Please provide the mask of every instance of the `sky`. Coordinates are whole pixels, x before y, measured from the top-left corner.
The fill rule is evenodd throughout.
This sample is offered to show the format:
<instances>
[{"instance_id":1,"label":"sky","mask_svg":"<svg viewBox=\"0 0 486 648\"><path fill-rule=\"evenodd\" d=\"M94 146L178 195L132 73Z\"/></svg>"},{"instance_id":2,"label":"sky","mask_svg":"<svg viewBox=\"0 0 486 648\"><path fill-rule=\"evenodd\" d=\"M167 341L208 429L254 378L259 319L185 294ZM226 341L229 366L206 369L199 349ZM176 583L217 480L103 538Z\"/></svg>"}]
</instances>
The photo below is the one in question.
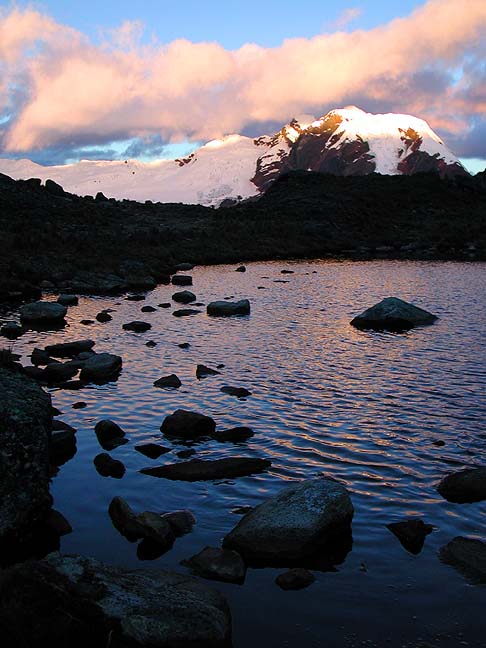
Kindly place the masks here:
<instances>
[{"instance_id":1,"label":"sky","mask_svg":"<svg viewBox=\"0 0 486 648\"><path fill-rule=\"evenodd\" d=\"M139 1L48 0L33 2L0 0L0 157L29 158L46 165L86 159L150 159L185 155L203 142L235 132L253 136L276 131L293 117L304 113L319 116L334 108L353 104L372 112L404 112L426 119L473 173L486 167L486 2L482 0L367 0L346 2L309 0L299 4L285 0L260 2L143 0Z\"/></svg>"}]
</instances>

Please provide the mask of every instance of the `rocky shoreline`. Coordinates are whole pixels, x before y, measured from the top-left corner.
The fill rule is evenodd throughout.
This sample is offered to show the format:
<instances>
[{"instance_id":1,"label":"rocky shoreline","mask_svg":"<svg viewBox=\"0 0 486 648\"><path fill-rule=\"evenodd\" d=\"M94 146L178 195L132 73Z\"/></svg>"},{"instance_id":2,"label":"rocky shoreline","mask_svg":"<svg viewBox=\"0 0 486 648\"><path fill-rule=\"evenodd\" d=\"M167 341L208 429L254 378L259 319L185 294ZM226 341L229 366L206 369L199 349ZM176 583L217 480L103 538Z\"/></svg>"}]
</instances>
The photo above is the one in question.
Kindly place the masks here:
<instances>
[{"instance_id":1,"label":"rocky shoreline","mask_svg":"<svg viewBox=\"0 0 486 648\"><path fill-rule=\"evenodd\" d=\"M0 230L4 244L0 268L0 302L39 296L42 290L88 294L120 293L129 290L147 290L168 282L181 261L201 265L258 260L304 258L367 260L380 259L461 260L477 261L486 260L486 174L442 180L436 175L336 177L314 173L294 172L281 178L259 199L216 209L196 205L141 203L108 199L100 194L95 198L73 196L51 181L42 186L37 180L15 181L0 173Z\"/></svg>"}]
</instances>

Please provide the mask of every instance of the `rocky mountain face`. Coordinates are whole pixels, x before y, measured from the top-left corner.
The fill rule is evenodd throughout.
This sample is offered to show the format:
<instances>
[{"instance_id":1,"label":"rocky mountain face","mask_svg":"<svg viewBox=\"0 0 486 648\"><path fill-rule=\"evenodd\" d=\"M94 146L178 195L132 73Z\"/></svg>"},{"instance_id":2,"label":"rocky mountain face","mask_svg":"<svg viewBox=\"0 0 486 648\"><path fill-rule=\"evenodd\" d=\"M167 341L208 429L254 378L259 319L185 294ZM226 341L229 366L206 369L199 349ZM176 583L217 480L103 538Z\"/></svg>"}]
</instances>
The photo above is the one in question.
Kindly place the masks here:
<instances>
[{"instance_id":1,"label":"rocky mountain face","mask_svg":"<svg viewBox=\"0 0 486 648\"><path fill-rule=\"evenodd\" d=\"M64 166L44 167L27 160L0 160L0 171L16 179L39 178L44 181L50 178L74 195L94 195L100 192L110 198L160 202L176 202L214 206L260 195L266 191L277 178L291 171L311 171L341 176L359 176L374 173L385 175L410 175L421 172L436 172L442 177L465 176L467 171L425 121L408 115L367 113L354 106L332 111L317 120L293 120L274 135L265 135L254 139L238 135L232 135L207 143L183 159L144 163L137 161L84 161Z\"/></svg>"}]
</instances>

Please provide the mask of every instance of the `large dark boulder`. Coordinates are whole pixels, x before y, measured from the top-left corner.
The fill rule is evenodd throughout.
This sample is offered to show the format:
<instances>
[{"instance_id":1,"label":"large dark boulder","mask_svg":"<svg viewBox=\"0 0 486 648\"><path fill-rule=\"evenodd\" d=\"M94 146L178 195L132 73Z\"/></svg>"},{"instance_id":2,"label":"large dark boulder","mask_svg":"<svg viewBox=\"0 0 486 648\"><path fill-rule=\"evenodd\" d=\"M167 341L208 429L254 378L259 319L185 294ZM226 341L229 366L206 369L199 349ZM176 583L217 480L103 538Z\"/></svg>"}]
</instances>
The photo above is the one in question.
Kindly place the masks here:
<instances>
[{"instance_id":1,"label":"large dark boulder","mask_svg":"<svg viewBox=\"0 0 486 648\"><path fill-rule=\"evenodd\" d=\"M80 379L84 381L98 382L102 382L116 379L121 371L122 365L122 358L117 355L106 353L102 353L100 354L96 354L84 362L84 366L81 370Z\"/></svg>"},{"instance_id":2,"label":"large dark boulder","mask_svg":"<svg viewBox=\"0 0 486 648\"><path fill-rule=\"evenodd\" d=\"M461 537L456 537L440 550L440 557L443 562L454 567L470 580L476 583L486 583L486 543L476 539Z\"/></svg>"},{"instance_id":3,"label":"large dark boulder","mask_svg":"<svg viewBox=\"0 0 486 648\"><path fill-rule=\"evenodd\" d=\"M106 450L110 450L122 444L126 443L125 432L114 422L108 419L105 419L98 422L95 426L95 432L101 446Z\"/></svg>"},{"instance_id":4,"label":"large dark boulder","mask_svg":"<svg viewBox=\"0 0 486 648\"><path fill-rule=\"evenodd\" d=\"M202 436L211 436L214 432L216 428L216 423L211 417L195 412L179 409L172 414L166 417L161 425L160 430L167 436L186 438L196 438Z\"/></svg>"},{"instance_id":5,"label":"large dark boulder","mask_svg":"<svg viewBox=\"0 0 486 648\"><path fill-rule=\"evenodd\" d=\"M402 331L408 330L416 326L427 325L434 323L438 318L434 315L414 305L395 297L388 297L366 310L351 321L351 325L359 329Z\"/></svg>"},{"instance_id":6,"label":"large dark boulder","mask_svg":"<svg viewBox=\"0 0 486 648\"><path fill-rule=\"evenodd\" d=\"M233 530L224 539L223 547L234 549L242 555L246 562L264 562L270 564L285 564L291 562L304 560L321 549L348 534L354 511L349 493L343 485L333 480L323 477L293 484L283 490L279 494L260 505L244 516Z\"/></svg>"},{"instance_id":7,"label":"large dark boulder","mask_svg":"<svg viewBox=\"0 0 486 648\"><path fill-rule=\"evenodd\" d=\"M451 502L458 503L471 503L486 500L486 467L467 469L453 473L442 479L437 488L442 497Z\"/></svg>"},{"instance_id":8,"label":"large dark boulder","mask_svg":"<svg viewBox=\"0 0 486 648\"><path fill-rule=\"evenodd\" d=\"M213 460L204 460L194 459L190 461L142 469L141 473L160 478L165 478L171 480L178 480L191 482L218 479L227 479L255 474L262 472L271 466L271 461L264 459L249 457L232 457L228 458Z\"/></svg>"},{"instance_id":9,"label":"large dark boulder","mask_svg":"<svg viewBox=\"0 0 486 648\"><path fill-rule=\"evenodd\" d=\"M196 648L229 648L231 644L231 617L229 608L223 596L194 578L163 570L149 571L107 566L93 559L54 553L43 561L21 564L3 572L0 577L0 616L2 620L2 645L8 648L19 646L19 632L21 628L22 646L48 646L52 648L105 648L109 646L120 648L180 648L187 645Z\"/></svg>"},{"instance_id":10,"label":"large dark boulder","mask_svg":"<svg viewBox=\"0 0 486 648\"><path fill-rule=\"evenodd\" d=\"M51 399L38 385L21 374L0 368L0 541L21 538L28 534L33 525L42 519L50 508L51 501L49 493L49 438L52 418Z\"/></svg>"},{"instance_id":11,"label":"large dark boulder","mask_svg":"<svg viewBox=\"0 0 486 648\"><path fill-rule=\"evenodd\" d=\"M23 323L39 325L46 325L62 323L67 313L67 308L61 304L54 302L37 301L32 303L21 306L19 310L20 314L20 318Z\"/></svg>"},{"instance_id":12,"label":"large dark boulder","mask_svg":"<svg viewBox=\"0 0 486 648\"><path fill-rule=\"evenodd\" d=\"M404 548L411 553L417 555L420 553L424 545L426 536L432 532L434 528L432 525L424 523L422 519L412 519L396 522L387 525L387 527L398 539Z\"/></svg>"},{"instance_id":13,"label":"large dark boulder","mask_svg":"<svg viewBox=\"0 0 486 648\"><path fill-rule=\"evenodd\" d=\"M246 299L235 302L225 301L219 301L211 302L207 307L207 314L211 316L225 316L246 315L250 314L250 302Z\"/></svg>"}]
</instances>

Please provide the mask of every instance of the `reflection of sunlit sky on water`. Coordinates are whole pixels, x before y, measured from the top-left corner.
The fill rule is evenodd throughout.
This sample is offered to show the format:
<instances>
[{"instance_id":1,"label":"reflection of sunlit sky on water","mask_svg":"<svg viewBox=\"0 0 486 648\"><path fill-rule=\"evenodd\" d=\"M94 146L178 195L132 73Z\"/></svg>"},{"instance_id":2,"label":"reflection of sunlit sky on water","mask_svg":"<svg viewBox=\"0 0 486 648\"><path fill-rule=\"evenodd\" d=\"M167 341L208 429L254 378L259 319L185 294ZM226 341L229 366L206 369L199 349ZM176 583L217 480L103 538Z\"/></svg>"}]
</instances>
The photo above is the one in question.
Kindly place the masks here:
<instances>
[{"instance_id":1,"label":"reflection of sunlit sky on water","mask_svg":"<svg viewBox=\"0 0 486 648\"><path fill-rule=\"evenodd\" d=\"M99 350L122 354L125 366L117 384L74 392L53 390L53 403L63 411L62 419L78 428L78 452L52 482L56 506L71 520L75 532L63 540L64 551L87 553L113 563L139 565L135 548L115 532L105 511L112 496L121 494L137 510L192 509L199 520L195 530L158 561L143 566L179 568L178 562L208 544L216 545L239 519L230 510L244 504L255 505L290 481L325 473L344 481L351 492L356 512L353 524L354 547L336 574L318 574L318 583L304 592L283 594L274 585L275 570L250 570L244 588L221 585L232 604L235 621L235 645L344 646L370 638L379 645L398 645L443 633L442 646L456 646L460 631L469 642L478 638L486 590L469 586L458 573L438 562L437 549L457 535L484 537L485 504L449 505L434 490L439 478L453 470L486 463L485 427L486 360L484 351L485 265L475 264L399 263L308 263L250 264L246 273L235 273L231 267L195 268L193 290L202 303L227 296L250 297L253 312L249 318L211 319L203 313L191 318L174 318L168 308L141 314L140 307L168 301L176 288L162 285L142 302L129 302L119 298L81 298L79 307L69 310L69 327L60 333L29 333L14 343L14 350L24 353L53 341L91 337ZM268 473L226 482L185 484L151 478L136 472L152 462L133 450L134 443L154 440L181 450L184 446L162 438L158 430L165 415L180 407L213 415L220 428L248 424L256 435L244 444L195 443L196 456L210 458L245 455L271 458L273 465ZM441 317L436 324L401 335L360 332L349 326L351 317L389 294L414 302ZM125 463L128 471L121 482L99 477L91 461L100 450L92 428L100 418L112 418L124 428L131 442L111 453ZM384 525L416 514L437 527L419 557L409 556ZM184 384L177 392L152 388L153 381L174 371ZM222 375L196 381L195 364L225 364ZM135 318L151 322L154 328L143 335L122 332L121 325ZM78 323L109 307L114 308L113 322L85 327ZM245 386L254 394L241 402L219 392L222 385ZM89 404L84 410L71 410L71 404L82 399ZM178 460L172 452L153 464ZM401 643L385 644L385 638L399 635ZM280 275L283 267L294 269L294 275ZM144 345L149 339L158 343L152 350ZM190 350L179 349L180 342L190 342ZM328 643L321 643L324 627ZM359 571L363 562L369 571Z\"/></svg>"}]
</instances>

